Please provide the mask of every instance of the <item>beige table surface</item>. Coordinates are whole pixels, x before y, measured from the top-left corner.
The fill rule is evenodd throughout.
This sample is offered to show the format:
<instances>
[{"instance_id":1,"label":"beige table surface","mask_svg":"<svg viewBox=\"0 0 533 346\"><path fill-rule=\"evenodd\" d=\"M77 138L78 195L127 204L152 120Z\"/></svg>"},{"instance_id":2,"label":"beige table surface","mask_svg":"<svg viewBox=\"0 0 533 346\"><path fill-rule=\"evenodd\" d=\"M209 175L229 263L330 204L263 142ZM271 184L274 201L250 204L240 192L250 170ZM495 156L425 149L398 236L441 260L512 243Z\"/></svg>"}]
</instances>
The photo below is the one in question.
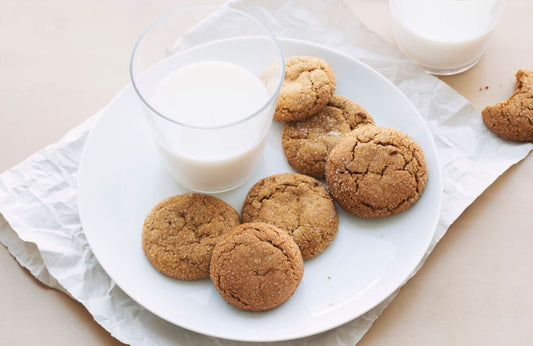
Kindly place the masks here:
<instances>
[{"instance_id":1,"label":"beige table surface","mask_svg":"<svg viewBox=\"0 0 533 346\"><path fill-rule=\"evenodd\" d=\"M511 168L481 195L452 226L417 275L409 281L363 339L360 345L533 345L533 158L530 154L524 161ZM128 61L134 42L143 29L156 18L177 7L182 2L174 0L112 0L47 0L0 0L0 172L5 171L46 145L55 142L67 131L106 105L128 81ZM0 345L107 345L120 344L98 325L81 305L65 295L40 284L12 258L4 247L0 245ZM514 90L514 73L519 69L533 69L533 0L508 0L508 6L492 38L487 52L478 65L463 74L442 79L479 108L508 98ZM350 0L351 6L370 28L392 42L387 0Z\"/></svg>"}]
</instances>

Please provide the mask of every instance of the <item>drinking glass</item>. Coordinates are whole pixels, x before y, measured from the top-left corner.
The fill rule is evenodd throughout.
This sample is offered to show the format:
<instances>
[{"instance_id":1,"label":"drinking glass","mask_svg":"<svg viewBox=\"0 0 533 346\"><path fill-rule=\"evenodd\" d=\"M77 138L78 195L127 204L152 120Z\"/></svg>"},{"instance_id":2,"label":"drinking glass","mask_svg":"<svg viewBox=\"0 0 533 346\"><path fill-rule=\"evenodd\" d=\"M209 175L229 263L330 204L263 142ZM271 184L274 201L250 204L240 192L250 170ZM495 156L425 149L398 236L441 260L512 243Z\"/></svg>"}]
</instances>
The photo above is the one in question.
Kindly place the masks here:
<instances>
[{"instance_id":1,"label":"drinking glass","mask_svg":"<svg viewBox=\"0 0 533 346\"><path fill-rule=\"evenodd\" d=\"M392 23L393 35L398 46L404 53L423 67L429 72L436 75L450 75L465 71L477 64L487 47L489 39L502 13L505 4L505 0L389 0Z\"/></svg>"},{"instance_id":2,"label":"drinking glass","mask_svg":"<svg viewBox=\"0 0 533 346\"><path fill-rule=\"evenodd\" d=\"M260 22L246 13L224 6L204 5L183 8L164 17L152 24L139 38L132 53L130 68L131 81L146 115L147 122L166 168L179 184L191 190L212 193L230 190L244 183L252 174L258 165L272 121L277 99L284 77L284 58L278 42L273 34ZM257 80L264 95L257 98L257 85L248 85L252 79Z\"/></svg>"}]
</instances>

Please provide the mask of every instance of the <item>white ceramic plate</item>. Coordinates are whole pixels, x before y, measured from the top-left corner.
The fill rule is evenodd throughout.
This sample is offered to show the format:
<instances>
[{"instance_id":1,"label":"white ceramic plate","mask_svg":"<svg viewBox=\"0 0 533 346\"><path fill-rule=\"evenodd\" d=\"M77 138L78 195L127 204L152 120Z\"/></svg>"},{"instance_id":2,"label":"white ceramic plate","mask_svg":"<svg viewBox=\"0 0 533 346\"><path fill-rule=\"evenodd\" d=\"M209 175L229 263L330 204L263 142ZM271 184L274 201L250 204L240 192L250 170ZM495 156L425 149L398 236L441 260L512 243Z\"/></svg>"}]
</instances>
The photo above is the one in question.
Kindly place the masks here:
<instances>
[{"instance_id":1,"label":"white ceramic plate","mask_svg":"<svg viewBox=\"0 0 533 346\"><path fill-rule=\"evenodd\" d=\"M255 313L238 310L225 302L208 279L190 282L168 278L155 270L145 258L141 243L141 232L144 219L151 208L162 199L186 191L173 181L164 169L145 122L143 111L131 86L126 87L103 112L101 118L89 137L81 161L78 186L79 212L87 239L96 257L109 276L133 299L150 311L173 324L204 334L229 339L247 341L276 341L304 337L330 329L352 320L376 306L405 282L423 257L433 236L439 213L442 190L436 150L430 134L419 114L405 96L391 83L377 72L362 63L328 48L304 42L284 39L281 43L285 55L310 55L322 57L332 65L337 77L337 93L351 98L369 111L378 125L395 127L408 133L421 145L426 156L429 174L428 183L420 200L409 210L399 215L379 220L362 220L351 216L338 208L340 221L337 238L323 254L305 262L304 277L293 297L286 303L271 311ZM286 162L280 143L281 124L274 124L259 168L249 182L233 191L216 195L240 210L246 193L258 179L277 173L294 171Z\"/></svg>"}]
</instances>

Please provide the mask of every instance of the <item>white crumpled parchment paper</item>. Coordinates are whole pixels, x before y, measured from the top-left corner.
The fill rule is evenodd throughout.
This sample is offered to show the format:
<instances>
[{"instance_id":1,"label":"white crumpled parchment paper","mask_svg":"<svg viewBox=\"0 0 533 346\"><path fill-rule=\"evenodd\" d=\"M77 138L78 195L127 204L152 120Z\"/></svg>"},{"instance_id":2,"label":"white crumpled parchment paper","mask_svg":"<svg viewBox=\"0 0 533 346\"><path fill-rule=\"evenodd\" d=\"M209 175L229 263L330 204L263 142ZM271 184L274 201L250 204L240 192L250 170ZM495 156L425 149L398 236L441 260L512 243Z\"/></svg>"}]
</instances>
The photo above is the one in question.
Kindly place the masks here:
<instances>
[{"instance_id":1,"label":"white crumpled parchment paper","mask_svg":"<svg viewBox=\"0 0 533 346\"><path fill-rule=\"evenodd\" d=\"M0 175L0 240L17 260L43 283L66 293L84 305L98 323L123 343L138 345L243 345L248 344L218 339L198 334L170 324L141 307L116 286L99 265L86 241L78 215L76 199L76 183L80 158L87 137L98 118L98 113L67 134L58 142L36 153L22 163ZM422 115L434 137L439 154L444 181L444 196L441 214L435 237L429 250L428 255L452 223L475 198L509 167L524 158L532 148L533 144L515 144L502 141L487 130L478 111L456 92L438 79L427 74L386 41L367 29L347 5L340 0L316 1L294 0L285 1L237 0L226 4L250 14L264 23L278 36L306 40L332 47L368 64L388 78L404 92ZM387 305L395 298L397 291L368 313L336 329L303 339L277 343L277 345L352 345L358 342Z\"/></svg>"}]
</instances>

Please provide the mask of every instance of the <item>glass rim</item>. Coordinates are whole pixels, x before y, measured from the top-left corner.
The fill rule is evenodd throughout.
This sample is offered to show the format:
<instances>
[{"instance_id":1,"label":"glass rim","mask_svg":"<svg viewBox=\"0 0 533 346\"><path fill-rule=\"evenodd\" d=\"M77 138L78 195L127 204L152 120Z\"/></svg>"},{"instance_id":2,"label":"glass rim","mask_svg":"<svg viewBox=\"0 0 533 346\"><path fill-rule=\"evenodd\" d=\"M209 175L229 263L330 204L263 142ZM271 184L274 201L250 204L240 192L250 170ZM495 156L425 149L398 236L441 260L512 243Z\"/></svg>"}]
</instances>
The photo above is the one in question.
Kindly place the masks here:
<instances>
[{"instance_id":1,"label":"glass rim","mask_svg":"<svg viewBox=\"0 0 533 346\"><path fill-rule=\"evenodd\" d=\"M142 102L154 113L164 119L174 124L189 128L202 129L218 129L231 127L254 118L261 113L270 105L274 102L278 95L284 80L285 70L284 56L279 42L276 37L265 25L255 18L242 11L230 8L224 5L199 5L195 6L190 6L173 11L161 17L148 26L139 37L136 42L130 57L129 73L132 85L136 93ZM184 123L168 117L158 111L147 101L138 87L136 82L136 78L134 74L134 61L139 45L143 39L154 27L175 15L185 13L192 10L199 10L202 9L222 9L234 12L251 20L260 26L269 34L277 49L281 63L281 78L274 92L260 108L243 118L226 124L211 126L203 126Z\"/></svg>"}]
</instances>

